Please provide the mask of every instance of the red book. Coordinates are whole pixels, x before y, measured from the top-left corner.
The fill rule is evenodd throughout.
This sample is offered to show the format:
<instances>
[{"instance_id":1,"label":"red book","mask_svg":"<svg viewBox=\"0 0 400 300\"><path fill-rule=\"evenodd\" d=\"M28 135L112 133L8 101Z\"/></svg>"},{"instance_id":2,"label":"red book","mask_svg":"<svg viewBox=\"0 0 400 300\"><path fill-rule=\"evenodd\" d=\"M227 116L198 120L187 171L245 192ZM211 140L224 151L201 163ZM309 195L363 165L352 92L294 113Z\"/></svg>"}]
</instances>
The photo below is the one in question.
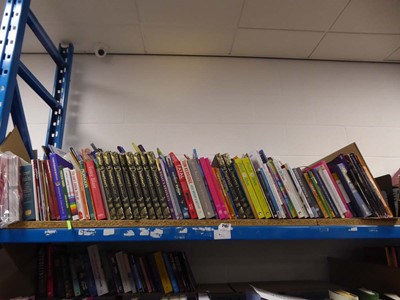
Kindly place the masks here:
<instances>
[{"instance_id":1,"label":"red book","mask_svg":"<svg viewBox=\"0 0 400 300\"><path fill-rule=\"evenodd\" d=\"M50 219L53 220L60 220L60 215L57 200L54 186L54 182L52 174L49 160L44 160L43 163L45 174L46 184L48 192L49 205L50 213Z\"/></svg>"},{"instance_id":2,"label":"red book","mask_svg":"<svg viewBox=\"0 0 400 300\"><path fill-rule=\"evenodd\" d=\"M53 266L54 258L54 247L51 245L50 244L47 248L48 253L47 256L47 297L49 298L53 298L54 296L54 279L53 272L54 264Z\"/></svg>"},{"instance_id":3,"label":"red book","mask_svg":"<svg viewBox=\"0 0 400 300\"><path fill-rule=\"evenodd\" d=\"M171 158L177 173L178 178L182 189L182 191L191 219L197 219L198 217L189 188L185 178L183 168L180 161L175 155L172 151L170 154L169 154Z\"/></svg>"},{"instance_id":4,"label":"red book","mask_svg":"<svg viewBox=\"0 0 400 300\"><path fill-rule=\"evenodd\" d=\"M87 171L89 184L93 202L96 218L98 220L108 219L105 211L103 198L101 192L99 183L95 166L94 162L91 160L86 160L85 162L85 166Z\"/></svg>"}]
</instances>

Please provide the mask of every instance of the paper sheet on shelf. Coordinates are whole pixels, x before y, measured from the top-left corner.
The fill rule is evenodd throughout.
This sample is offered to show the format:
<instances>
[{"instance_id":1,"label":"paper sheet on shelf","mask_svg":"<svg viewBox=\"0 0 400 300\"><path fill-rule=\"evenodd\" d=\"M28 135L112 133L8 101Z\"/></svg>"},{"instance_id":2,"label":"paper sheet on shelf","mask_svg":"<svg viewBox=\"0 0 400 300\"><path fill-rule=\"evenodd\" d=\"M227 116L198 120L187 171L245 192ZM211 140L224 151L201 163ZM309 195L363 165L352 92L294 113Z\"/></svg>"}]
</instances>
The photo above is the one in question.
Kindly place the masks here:
<instances>
[{"instance_id":1,"label":"paper sheet on shelf","mask_svg":"<svg viewBox=\"0 0 400 300\"><path fill-rule=\"evenodd\" d=\"M308 300L304 298L302 298L296 297L278 294L266 291L262 289L256 288L255 286L251 285L252 287L255 291L262 299L273 300Z\"/></svg>"}]
</instances>

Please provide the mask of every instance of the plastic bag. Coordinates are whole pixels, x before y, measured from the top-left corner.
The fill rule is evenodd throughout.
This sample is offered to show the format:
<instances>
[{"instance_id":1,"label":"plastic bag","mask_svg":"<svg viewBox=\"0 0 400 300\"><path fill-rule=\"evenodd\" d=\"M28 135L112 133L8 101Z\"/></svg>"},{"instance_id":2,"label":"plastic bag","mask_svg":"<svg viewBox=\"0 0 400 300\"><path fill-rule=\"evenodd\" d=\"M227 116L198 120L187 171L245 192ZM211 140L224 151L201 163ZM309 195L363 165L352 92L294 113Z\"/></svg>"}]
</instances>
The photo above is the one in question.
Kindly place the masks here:
<instances>
[{"instance_id":1,"label":"plastic bag","mask_svg":"<svg viewBox=\"0 0 400 300\"><path fill-rule=\"evenodd\" d=\"M21 159L17 156L10 152L0 153L0 228L6 227L10 224L21 220L21 215L22 207L21 203L22 195L22 190L20 182L20 171Z\"/></svg>"}]
</instances>

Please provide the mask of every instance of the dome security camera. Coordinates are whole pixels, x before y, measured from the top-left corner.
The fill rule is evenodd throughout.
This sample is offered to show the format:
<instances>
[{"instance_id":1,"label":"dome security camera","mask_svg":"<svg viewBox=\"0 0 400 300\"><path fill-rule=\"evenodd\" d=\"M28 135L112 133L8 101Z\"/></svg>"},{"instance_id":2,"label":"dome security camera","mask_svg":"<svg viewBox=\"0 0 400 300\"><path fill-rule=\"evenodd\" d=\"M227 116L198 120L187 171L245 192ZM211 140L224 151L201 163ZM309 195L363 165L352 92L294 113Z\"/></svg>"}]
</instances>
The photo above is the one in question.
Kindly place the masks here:
<instances>
[{"instance_id":1,"label":"dome security camera","mask_svg":"<svg viewBox=\"0 0 400 300\"><path fill-rule=\"evenodd\" d=\"M96 56L100 58L104 58L107 55L108 51L107 46L103 44L97 44L94 51Z\"/></svg>"}]
</instances>

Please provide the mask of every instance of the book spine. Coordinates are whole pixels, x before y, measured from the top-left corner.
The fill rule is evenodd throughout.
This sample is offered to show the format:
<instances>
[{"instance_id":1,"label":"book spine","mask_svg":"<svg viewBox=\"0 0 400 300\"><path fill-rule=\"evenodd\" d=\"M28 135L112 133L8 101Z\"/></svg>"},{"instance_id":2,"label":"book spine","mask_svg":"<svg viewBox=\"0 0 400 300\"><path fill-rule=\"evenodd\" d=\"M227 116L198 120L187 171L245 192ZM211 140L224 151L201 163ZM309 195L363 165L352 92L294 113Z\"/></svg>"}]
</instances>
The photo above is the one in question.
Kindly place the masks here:
<instances>
[{"instance_id":1,"label":"book spine","mask_svg":"<svg viewBox=\"0 0 400 300\"><path fill-rule=\"evenodd\" d=\"M256 195L256 197L266 219L267 218L271 218L272 216L270 208L264 195L259 183L250 159L250 158L246 156L242 160L244 166L249 177L248 177Z\"/></svg>"},{"instance_id":2,"label":"book spine","mask_svg":"<svg viewBox=\"0 0 400 300\"><path fill-rule=\"evenodd\" d=\"M155 187L152 176L149 164L147 153L139 153L139 156L141 160L141 163L143 167L143 171L147 186L148 190L150 194L150 200L154 209L155 215L157 219L163 219L163 216L160 203L159 200Z\"/></svg>"},{"instance_id":3,"label":"book spine","mask_svg":"<svg viewBox=\"0 0 400 300\"><path fill-rule=\"evenodd\" d=\"M111 194L112 195L113 203L115 209L116 219L125 219L125 217L123 205L121 200L121 196L119 191L115 171L112 164L111 152L107 151L103 153L104 165L108 180Z\"/></svg>"},{"instance_id":4,"label":"book spine","mask_svg":"<svg viewBox=\"0 0 400 300\"><path fill-rule=\"evenodd\" d=\"M133 254L129 254L129 262L133 273L133 277L135 282L136 289L138 293L142 293L146 291L145 290L142 279L142 274L140 273L138 264Z\"/></svg>"},{"instance_id":5,"label":"book spine","mask_svg":"<svg viewBox=\"0 0 400 300\"><path fill-rule=\"evenodd\" d=\"M163 252L162 255L163 255L163 259L165 264L168 275L169 278L172 286L173 292L176 294L180 292L176 277L173 270L172 264L167 253Z\"/></svg>"},{"instance_id":6,"label":"book spine","mask_svg":"<svg viewBox=\"0 0 400 300\"><path fill-rule=\"evenodd\" d=\"M38 297L43 297L43 298L47 296L47 267L48 269L47 260L46 246L42 245L39 249L37 259L37 293L36 293Z\"/></svg>"},{"instance_id":7,"label":"book spine","mask_svg":"<svg viewBox=\"0 0 400 300\"><path fill-rule=\"evenodd\" d=\"M34 195L33 186L32 169L31 165L21 166L21 179L22 195L22 199L23 221L31 221L36 220L36 215Z\"/></svg>"},{"instance_id":8,"label":"book spine","mask_svg":"<svg viewBox=\"0 0 400 300\"><path fill-rule=\"evenodd\" d=\"M126 188L125 183L123 176L122 171L119 160L119 156L117 152L111 152L111 159L114 170L117 185L124 213L126 219L133 219L133 215L132 210L130 206L128 195Z\"/></svg>"},{"instance_id":9,"label":"book spine","mask_svg":"<svg viewBox=\"0 0 400 300\"><path fill-rule=\"evenodd\" d=\"M120 251L115 254L115 256L119 272L119 274L120 274L124 293L127 293L132 291L129 280L128 273L125 267L125 263L123 257L123 252Z\"/></svg>"},{"instance_id":10,"label":"book spine","mask_svg":"<svg viewBox=\"0 0 400 300\"><path fill-rule=\"evenodd\" d=\"M64 283L65 291L65 297L68 298L73 298L74 296L74 292L71 279L69 265L68 261L67 256L65 253L61 253L60 255L61 263L61 270L63 274Z\"/></svg>"},{"instance_id":11,"label":"book spine","mask_svg":"<svg viewBox=\"0 0 400 300\"><path fill-rule=\"evenodd\" d=\"M100 258L101 262L101 265L103 269L107 287L108 287L109 293L111 295L115 294L116 293L116 289L113 277L112 272L111 264L107 256L107 254L104 250L100 248L99 251Z\"/></svg>"},{"instance_id":12,"label":"book spine","mask_svg":"<svg viewBox=\"0 0 400 300\"><path fill-rule=\"evenodd\" d=\"M173 292L173 290L171 282L169 278L167 270L164 262L163 255L161 251L159 251L153 254L154 258L161 281L164 293L167 294Z\"/></svg>"},{"instance_id":13,"label":"book spine","mask_svg":"<svg viewBox=\"0 0 400 300\"><path fill-rule=\"evenodd\" d=\"M73 220L79 220L79 216L78 211L76 200L74 192L70 170L69 168L63 168L63 173L65 180L66 188L69 202L72 219Z\"/></svg>"},{"instance_id":14,"label":"book spine","mask_svg":"<svg viewBox=\"0 0 400 300\"><path fill-rule=\"evenodd\" d=\"M222 157L225 163L228 176L226 177L229 177L236 192L237 193L240 204L243 209L246 216L246 218L250 218L250 219L254 218L254 214L246 196L241 183L238 177L237 176L236 170L235 170L233 161L229 158L228 154L223 154Z\"/></svg>"},{"instance_id":15,"label":"book spine","mask_svg":"<svg viewBox=\"0 0 400 300\"><path fill-rule=\"evenodd\" d=\"M108 293L109 292L106 281L103 268L102 268L98 245L92 245L87 248L89 256L90 262L92 268L94 280L98 296L100 296Z\"/></svg>"},{"instance_id":16,"label":"book spine","mask_svg":"<svg viewBox=\"0 0 400 300\"><path fill-rule=\"evenodd\" d=\"M133 185L130 178L128 164L127 166L126 154L124 153L119 153L119 158L123 175L125 185L127 192L130 205L132 210L133 217L134 219L138 219L142 218L140 216L139 207L137 203L136 198L134 191Z\"/></svg>"},{"instance_id":17,"label":"book spine","mask_svg":"<svg viewBox=\"0 0 400 300\"><path fill-rule=\"evenodd\" d=\"M60 220L60 215L55 192L52 173L51 171L50 162L49 160L45 160L44 162L43 160L43 165L45 174L45 178L46 186L48 193L49 201L50 215L50 219L53 220Z\"/></svg>"},{"instance_id":18,"label":"book spine","mask_svg":"<svg viewBox=\"0 0 400 300\"><path fill-rule=\"evenodd\" d=\"M241 177L243 185L248 194L248 198L256 215L259 219L265 218L265 215L258 201L257 197L253 188L245 167L241 158L234 158L235 165L237 168L237 170Z\"/></svg>"},{"instance_id":19,"label":"book spine","mask_svg":"<svg viewBox=\"0 0 400 300\"><path fill-rule=\"evenodd\" d=\"M151 200L151 196L150 192L148 188L145 172L142 163L141 155L137 151L133 156L134 162L138 177L141 189L143 193L144 201L147 210L148 218L152 219L156 219L157 217Z\"/></svg>"},{"instance_id":20,"label":"book spine","mask_svg":"<svg viewBox=\"0 0 400 300\"><path fill-rule=\"evenodd\" d=\"M203 219L206 217L205 216L196 188L188 165L188 161L186 160L182 160L181 163L185 179L187 183L189 191L193 200L193 202L197 215L198 219Z\"/></svg>"},{"instance_id":21,"label":"book spine","mask_svg":"<svg viewBox=\"0 0 400 300\"><path fill-rule=\"evenodd\" d=\"M86 167L83 161L79 161L80 170L83 188L86 200L87 208L86 216L90 218L92 220L96 220L96 218L94 210L93 202L90 189L87 172Z\"/></svg>"},{"instance_id":22,"label":"book spine","mask_svg":"<svg viewBox=\"0 0 400 300\"><path fill-rule=\"evenodd\" d=\"M110 253L109 252L108 257L110 264L111 267L113 280L116 288L117 293L120 294L124 293L124 288L123 288L121 276L119 271L117 261L114 253Z\"/></svg>"},{"instance_id":23,"label":"book spine","mask_svg":"<svg viewBox=\"0 0 400 300\"><path fill-rule=\"evenodd\" d=\"M193 200L190 193L189 188L186 181L182 165L178 158L177 158L173 152L172 151L169 155L174 165L179 182L182 190L182 194L188 209L189 213L191 219L196 219L198 218L196 210L194 206Z\"/></svg>"},{"instance_id":24,"label":"book spine","mask_svg":"<svg viewBox=\"0 0 400 300\"><path fill-rule=\"evenodd\" d=\"M61 220L65 220L69 219L69 217L67 211L67 205L64 199L64 195L62 186L61 185L61 180L59 171L57 161L55 156L50 156L50 164L53 177L54 181L54 187L57 199L57 202L60 214L60 218Z\"/></svg>"},{"instance_id":25,"label":"book spine","mask_svg":"<svg viewBox=\"0 0 400 300\"><path fill-rule=\"evenodd\" d=\"M166 219L170 219L172 216L168 205L167 198L161 178L161 173L159 169L158 163L156 158L154 152L151 151L147 153L147 158L148 160L151 173L154 184L158 197L161 208L162 216Z\"/></svg>"},{"instance_id":26,"label":"book spine","mask_svg":"<svg viewBox=\"0 0 400 300\"><path fill-rule=\"evenodd\" d=\"M177 211L178 206L177 201L175 204L175 199L173 199L174 195L172 194L173 188L170 187L168 180L168 176L164 163L161 158L157 158L157 168L159 169L160 177L160 178L164 191L171 216L174 219L179 219L178 210Z\"/></svg>"},{"instance_id":27,"label":"book spine","mask_svg":"<svg viewBox=\"0 0 400 300\"><path fill-rule=\"evenodd\" d=\"M129 261L128 254L123 252L122 254L123 264L124 262L124 267L126 270L128 279L130 286L131 292L136 294L137 290L134 278L133 277L133 272Z\"/></svg>"},{"instance_id":28,"label":"book spine","mask_svg":"<svg viewBox=\"0 0 400 300\"><path fill-rule=\"evenodd\" d=\"M231 200L233 204L238 217L239 218L244 219L248 218L240 202L238 192L229 173L228 169L223 158L220 154L216 154L215 158L218 162L221 175L224 179L227 185L227 188L231 197Z\"/></svg>"},{"instance_id":29,"label":"book spine","mask_svg":"<svg viewBox=\"0 0 400 300\"><path fill-rule=\"evenodd\" d=\"M323 217L324 217L319 206L310 190L308 185L304 178L303 174L300 168L298 167L292 170L292 171L294 175L297 180L298 185L298 189L300 189L302 195L304 196L305 200L310 208L313 216L314 218Z\"/></svg>"},{"instance_id":30,"label":"book spine","mask_svg":"<svg viewBox=\"0 0 400 300\"><path fill-rule=\"evenodd\" d=\"M234 208L228 188L226 183L224 179L223 179L219 168L213 167L211 169L215 178L216 178L217 188L220 192L223 201L226 208L227 208L228 216L231 220L232 219L238 218L236 211Z\"/></svg>"},{"instance_id":31,"label":"book spine","mask_svg":"<svg viewBox=\"0 0 400 300\"><path fill-rule=\"evenodd\" d=\"M78 277L77 271L75 265L73 257L70 255L69 254L68 259L69 265L72 283L73 288L74 296L77 297L81 296L81 291L79 282Z\"/></svg>"},{"instance_id":32,"label":"book spine","mask_svg":"<svg viewBox=\"0 0 400 300\"><path fill-rule=\"evenodd\" d=\"M61 183L62 193L66 206L67 214L69 220L72 219L72 216L69 201L68 193L66 185L65 176L64 177L63 167L60 165L58 169L59 174Z\"/></svg>"},{"instance_id":33,"label":"book spine","mask_svg":"<svg viewBox=\"0 0 400 300\"><path fill-rule=\"evenodd\" d=\"M215 213L206 187L205 184L201 170L201 168L198 163L196 159L190 159L186 162L188 162L188 166L194 182L199 198L202 207L205 215L205 218L209 219L215 217Z\"/></svg>"},{"instance_id":34,"label":"book spine","mask_svg":"<svg viewBox=\"0 0 400 300\"><path fill-rule=\"evenodd\" d=\"M319 204L320 202L320 207L321 207L325 208L323 210L329 218L332 218L334 215L332 211L328 205L324 196L312 171L304 171L308 173L304 173L306 179L308 182L308 178L309 179L316 193L318 196L317 200Z\"/></svg>"},{"instance_id":35,"label":"book spine","mask_svg":"<svg viewBox=\"0 0 400 300\"><path fill-rule=\"evenodd\" d=\"M42 220L46 221L50 220L49 217L49 207L48 200L45 189L44 178L43 164L41 160L37 160L38 166L38 170L39 188L39 192L42 211L41 210L42 216ZM7 158L7 170L6 179L7 177L10 182L9 178L10 174L10 161L8 157ZM8 204L10 205L12 202L10 198L11 194L9 187L7 192L8 198ZM12 208L10 207L7 209L9 210ZM8 184L9 186L9 181Z\"/></svg>"},{"instance_id":36,"label":"book spine","mask_svg":"<svg viewBox=\"0 0 400 300\"><path fill-rule=\"evenodd\" d=\"M189 211L183 195L182 189L179 182L178 176L176 173L172 160L169 156L165 157L171 181L174 188L177 200L184 219L189 219L190 217Z\"/></svg>"},{"instance_id":37,"label":"book spine","mask_svg":"<svg viewBox=\"0 0 400 300\"><path fill-rule=\"evenodd\" d=\"M148 270L152 279L154 285L153 286L157 292L162 293L163 293L163 286L161 280L161 279L157 266L154 256L151 254L146 256L146 260L148 264L149 267Z\"/></svg>"},{"instance_id":38,"label":"book spine","mask_svg":"<svg viewBox=\"0 0 400 300\"><path fill-rule=\"evenodd\" d=\"M54 291L55 282L54 279L54 248L52 245L48 245L47 248L47 298L53 298L55 294Z\"/></svg>"},{"instance_id":39,"label":"book spine","mask_svg":"<svg viewBox=\"0 0 400 300\"><path fill-rule=\"evenodd\" d=\"M98 220L102 220L107 218L100 189L96 170L95 166L93 161L89 160L85 162L87 169L89 182L90 184L90 188L93 201L96 218Z\"/></svg>"},{"instance_id":40,"label":"book spine","mask_svg":"<svg viewBox=\"0 0 400 300\"><path fill-rule=\"evenodd\" d=\"M82 192L80 188L77 170L73 169L70 171L71 175L72 183L76 201L79 219L80 220L86 220L86 216L85 212L83 199L82 194Z\"/></svg>"},{"instance_id":41,"label":"book spine","mask_svg":"<svg viewBox=\"0 0 400 300\"><path fill-rule=\"evenodd\" d=\"M141 186L135 164L135 157L132 152L127 152L126 154L126 158L129 171L129 174L132 184L139 210L139 214L141 219L145 219L149 218L144 198L144 195L141 189Z\"/></svg>"},{"instance_id":42,"label":"book spine","mask_svg":"<svg viewBox=\"0 0 400 300\"><path fill-rule=\"evenodd\" d=\"M179 271L179 267L176 261L175 260L175 256L173 252L168 252L167 255L172 268L173 274L175 276L179 290L181 293L185 292L185 286L184 281L182 277L182 273L180 269Z\"/></svg>"},{"instance_id":43,"label":"book spine","mask_svg":"<svg viewBox=\"0 0 400 300\"><path fill-rule=\"evenodd\" d=\"M264 193L265 197L269 204L273 218L280 218L279 209L275 201L274 197L267 181L266 177L262 168L259 168L256 172L259 182Z\"/></svg>"},{"instance_id":44,"label":"book spine","mask_svg":"<svg viewBox=\"0 0 400 300\"><path fill-rule=\"evenodd\" d=\"M155 291L155 290L153 287L150 276L148 272L147 261L146 263L145 257L138 257L138 259L140 267L141 272L143 275L146 286L146 289L148 293L151 293Z\"/></svg>"},{"instance_id":45,"label":"book spine","mask_svg":"<svg viewBox=\"0 0 400 300\"><path fill-rule=\"evenodd\" d=\"M119 210L119 215L117 218L117 215L116 208L114 205L114 200L110 182L105 166L103 153L99 151L100 152L96 152L96 158L101 181L102 181L104 190L104 194L108 209L111 221L112 220L116 220L120 217L121 218L123 214L122 213L122 208L120 204L118 208ZM118 201L117 204L118 206Z\"/></svg>"},{"instance_id":46,"label":"book spine","mask_svg":"<svg viewBox=\"0 0 400 300\"><path fill-rule=\"evenodd\" d=\"M317 184L321 191L325 201L326 201L328 207L331 211L332 215L335 217L341 217L341 216L329 193L326 186L325 185L322 180L321 176L318 171L319 170L313 169L309 170L312 172L317 183Z\"/></svg>"},{"instance_id":47,"label":"book spine","mask_svg":"<svg viewBox=\"0 0 400 300\"><path fill-rule=\"evenodd\" d=\"M82 254L82 259L87 280L87 282L89 293L92 297L96 297L97 295L97 289L95 283L94 274L91 265L90 259L88 254L84 254L83 256Z\"/></svg>"}]
</instances>

